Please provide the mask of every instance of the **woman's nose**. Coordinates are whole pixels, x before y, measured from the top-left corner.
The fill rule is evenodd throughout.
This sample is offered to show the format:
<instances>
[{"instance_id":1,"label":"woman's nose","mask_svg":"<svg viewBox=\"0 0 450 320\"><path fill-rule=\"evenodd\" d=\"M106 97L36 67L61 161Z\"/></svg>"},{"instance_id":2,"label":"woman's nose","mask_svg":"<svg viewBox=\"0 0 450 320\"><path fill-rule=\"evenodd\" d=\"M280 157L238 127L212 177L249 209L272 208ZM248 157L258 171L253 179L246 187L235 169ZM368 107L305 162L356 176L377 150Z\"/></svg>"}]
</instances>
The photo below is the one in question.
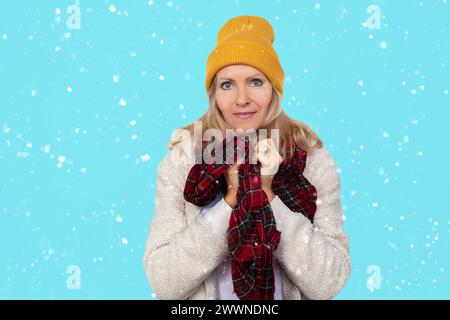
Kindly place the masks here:
<instances>
[{"instance_id":1,"label":"woman's nose","mask_svg":"<svg viewBox=\"0 0 450 320\"><path fill-rule=\"evenodd\" d=\"M236 99L236 105L239 106L246 106L250 101L249 96L245 88L239 88L238 91Z\"/></svg>"}]
</instances>

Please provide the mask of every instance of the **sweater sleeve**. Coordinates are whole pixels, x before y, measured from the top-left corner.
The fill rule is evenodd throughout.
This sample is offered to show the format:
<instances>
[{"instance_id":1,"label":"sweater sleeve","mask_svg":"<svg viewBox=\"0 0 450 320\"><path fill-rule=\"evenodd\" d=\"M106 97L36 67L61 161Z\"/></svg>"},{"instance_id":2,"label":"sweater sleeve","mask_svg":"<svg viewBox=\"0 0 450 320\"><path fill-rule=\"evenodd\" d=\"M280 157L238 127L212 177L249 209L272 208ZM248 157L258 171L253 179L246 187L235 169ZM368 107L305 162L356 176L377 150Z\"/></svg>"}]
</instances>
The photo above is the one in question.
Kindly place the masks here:
<instances>
[{"instance_id":1,"label":"sweater sleeve","mask_svg":"<svg viewBox=\"0 0 450 320\"><path fill-rule=\"evenodd\" d=\"M173 148L163 159L158 166L157 174L154 215L151 222L144 258L144 268L153 291L160 299L186 299L193 294L207 277L225 258L227 245L226 237L212 228L210 223L200 215L188 224L185 212L185 206L194 204L187 203L183 198L184 184L182 172L187 169L185 164L180 164L181 161L174 161L170 153L175 152Z\"/></svg>"},{"instance_id":2,"label":"sweater sleeve","mask_svg":"<svg viewBox=\"0 0 450 320\"><path fill-rule=\"evenodd\" d=\"M278 230L282 231L280 243L274 254L277 259L294 284L310 299L330 299L336 295L346 283L351 270L349 248L349 240L343 229L343 213L340 203L340 181L335 162L326 149L322 147L314 152L308 162L311 167L304 171L305 176L316 188L318 196L316 212L313 225L306 217L301 214L293 212L278 199L273 199L274 211Z\"/></svg>"}]
</instances>

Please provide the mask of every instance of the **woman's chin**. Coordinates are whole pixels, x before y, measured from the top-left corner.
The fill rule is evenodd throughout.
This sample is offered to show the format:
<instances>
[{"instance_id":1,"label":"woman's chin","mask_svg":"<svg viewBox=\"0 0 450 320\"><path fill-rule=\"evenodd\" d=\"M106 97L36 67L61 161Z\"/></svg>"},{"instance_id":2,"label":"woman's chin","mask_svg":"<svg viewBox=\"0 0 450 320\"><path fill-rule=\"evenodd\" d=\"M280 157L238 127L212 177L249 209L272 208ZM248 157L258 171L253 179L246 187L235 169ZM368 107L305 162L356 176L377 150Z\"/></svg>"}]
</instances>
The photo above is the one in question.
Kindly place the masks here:
<instances>
[{"instance_id":1,"label":"woman's chin","mask_svg":"<svg viewBox=\"0 0 450 320\"><path fill-rule=\"evenodd\" d=\"M260 127L256 124L248 123L249 124L235 123L233 127L233 128L243 130L245 131L250 130L255 130L255 131Z\"/></svg>"}]
</instances>

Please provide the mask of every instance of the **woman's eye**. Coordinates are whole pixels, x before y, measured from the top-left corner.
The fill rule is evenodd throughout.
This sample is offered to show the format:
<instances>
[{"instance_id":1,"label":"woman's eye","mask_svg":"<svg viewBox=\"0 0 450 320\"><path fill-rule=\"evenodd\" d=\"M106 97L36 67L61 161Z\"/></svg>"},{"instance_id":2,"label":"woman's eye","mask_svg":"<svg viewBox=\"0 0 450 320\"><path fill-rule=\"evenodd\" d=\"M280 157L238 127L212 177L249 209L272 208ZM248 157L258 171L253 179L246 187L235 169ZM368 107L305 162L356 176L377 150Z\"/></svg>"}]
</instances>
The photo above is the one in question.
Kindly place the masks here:
<instances>
[{"instance_id":1,"label":"woman's eye","mask_svg":"<svg viewBox=\"0 0 450 320\"><path fill-rule=\"evenodd\" d=\"M254 86L260 86L264 83L263 82L261 79L257 78L251 80L251 84ZM227 81L225 82L223 82L220 86L222 89L227 90L231 89L231 82Z\"/></svg>"},{"instance_id":2,"label":"woman's eye","mask_svg":"<svg viewBox=\"0 0 450 320\"><path fill-rule=\"evenodd\" d=\"M231 85L231 83L229 82L224 82L221 84L221 88L224 89L228 89L231 87L223 87L226 85Z\"/></svg>"},{"instance_id":3,"label":"woman's eye","mask_svg":"<svg viewBox=\"0 0 450 320\"><path fill-rule=\"evenodd\" d=\"M262 85L263 81L261 79L255 78L256 79L252 79L252 83L256 83L257 87L258 86Z\"/></svg>"}]
</instances>

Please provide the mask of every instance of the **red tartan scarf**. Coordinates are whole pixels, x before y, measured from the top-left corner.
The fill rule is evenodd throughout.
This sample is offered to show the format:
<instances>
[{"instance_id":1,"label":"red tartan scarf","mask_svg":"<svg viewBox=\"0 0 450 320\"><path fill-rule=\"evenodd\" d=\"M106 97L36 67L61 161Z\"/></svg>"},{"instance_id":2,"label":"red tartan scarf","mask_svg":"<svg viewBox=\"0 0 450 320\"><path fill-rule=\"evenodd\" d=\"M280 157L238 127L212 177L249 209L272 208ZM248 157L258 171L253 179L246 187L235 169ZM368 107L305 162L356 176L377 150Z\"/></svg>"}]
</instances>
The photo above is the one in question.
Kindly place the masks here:
<instances>
[{"instance_id":1,"label":"red tartan scarf","mask_svg":"<svg viewBox=\"0 0 450 320\"><path fill-rule=\"evenodd\" d=\"M245 140L245 162L240 165L238 174L239 180L239 188L237 194L237 205L233 208L227 233L228 247L231 259L231 268L234 291L240 300L273 300L275 292L273 266L273 252L278 246L280 240L281 232L276 229L276 222L267 196L261 187L261 163L249 164L249 141L246 135ZM317 193L315 187L302 175L306 162L307 153L292 143L287 143L285 156L272 182L272 190L291 210L302 214L312 221L316 210ZM232 164L225 163L230 161L208 164L204 161L200 164L195 164L191 169L188 175L184 190L184 198L189 202L199 206L205 206L215 199L220 190L226 195L227 184L223 174ZM235 135L232 146L234 163L236 164L237 138ZM226 137L223 141L223 155L226 155ZM210 154L215 158L214 151Z\"/></svg>"}]
</instances>

